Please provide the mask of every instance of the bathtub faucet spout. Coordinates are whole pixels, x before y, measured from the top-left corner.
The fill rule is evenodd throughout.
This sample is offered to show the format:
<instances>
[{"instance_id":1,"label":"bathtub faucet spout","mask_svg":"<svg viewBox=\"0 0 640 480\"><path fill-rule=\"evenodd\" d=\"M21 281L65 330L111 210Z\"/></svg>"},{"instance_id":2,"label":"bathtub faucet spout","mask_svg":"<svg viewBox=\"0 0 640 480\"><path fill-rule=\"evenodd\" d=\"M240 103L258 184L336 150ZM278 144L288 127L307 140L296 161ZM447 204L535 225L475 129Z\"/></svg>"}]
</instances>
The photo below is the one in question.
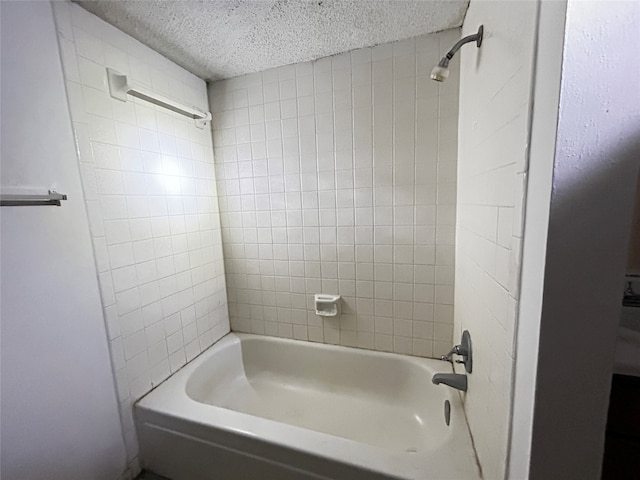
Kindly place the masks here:
<instances>
[{"instance_id":1,"label":"bathtub faucet spout","mask_svg":"<svg viewBox=\"0 0 640 480\"><path fill-rule=\"evenodd\" d=\"M467 390L467 375L461 374L435 373L432 378L432 383L436 385L442 383L458 390L466 392Z\"/></svg>"}]
</instances>

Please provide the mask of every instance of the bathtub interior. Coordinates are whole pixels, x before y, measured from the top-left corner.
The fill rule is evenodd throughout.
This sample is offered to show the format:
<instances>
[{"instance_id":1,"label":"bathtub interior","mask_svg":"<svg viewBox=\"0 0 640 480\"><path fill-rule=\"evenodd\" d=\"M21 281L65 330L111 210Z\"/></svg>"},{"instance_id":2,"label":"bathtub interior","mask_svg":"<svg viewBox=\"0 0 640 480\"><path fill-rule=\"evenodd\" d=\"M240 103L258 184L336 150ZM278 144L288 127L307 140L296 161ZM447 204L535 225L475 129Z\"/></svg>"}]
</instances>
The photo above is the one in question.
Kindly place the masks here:
<instances>
[{"instance_id":1,"label":"bathtub interior","mask_svg":"<svg viewBox=\"0 0 640 480\"><path fill-rule=\"evenodd\" d=\"M186 393L194 401L280 422L382 448L389 451L412 453L429 451L438 447L452 434L444 419L444 402L451 397L445 388L432 385L430 380L434 370L426 366L430 361L338 347L329 348L304 342L268 340L254 337L244 338L229 346L197 367L186 383ZM439 371L450 371L450 367L443 362Z\"/></svg>"}]
</instances>

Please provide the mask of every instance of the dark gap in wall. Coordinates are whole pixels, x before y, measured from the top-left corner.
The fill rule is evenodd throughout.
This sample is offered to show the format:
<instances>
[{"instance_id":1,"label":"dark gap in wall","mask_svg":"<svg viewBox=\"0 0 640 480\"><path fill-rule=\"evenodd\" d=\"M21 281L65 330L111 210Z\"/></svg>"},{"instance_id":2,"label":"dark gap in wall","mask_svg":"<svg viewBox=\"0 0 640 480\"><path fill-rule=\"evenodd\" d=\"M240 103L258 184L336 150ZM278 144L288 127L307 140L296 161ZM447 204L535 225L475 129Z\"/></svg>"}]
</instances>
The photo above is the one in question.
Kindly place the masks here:
<instances>
[{"instance_id":1,"label":"dark gap in wall","mask_svg":"<svg viewBox=\"0 0 640 480\"><path fill-rule=\"evenodd\" d=\"M640 469L640 456L636 453L640 452L640 408L640 377L614 374L612 384L608 417L606 430L605 449L603 463L602 480L613 480L627 478L636 478Z\"/></svg>"},{"instance_id":2,"label":"dark gap in wall","mask_svg":"<svg viewBox=\"0 0 640 480\"><path fill-rule=\"evenodd\" d=\"M170 479L153 473L148 471L142 471L140 474L135 480L172 480Z\"/></svg>"},{"instance_id":3,"label":"dark gap in wall","mask_svg":"<svg viewBox=\"0 0 640 480\"><path fill-rule=\"evenodd\" d=\"M633 216L631 236L630 239L627 269L627 274L640 274L640 174L639 176L636 188L636 196Z\"/></svg>"}]
</instances>

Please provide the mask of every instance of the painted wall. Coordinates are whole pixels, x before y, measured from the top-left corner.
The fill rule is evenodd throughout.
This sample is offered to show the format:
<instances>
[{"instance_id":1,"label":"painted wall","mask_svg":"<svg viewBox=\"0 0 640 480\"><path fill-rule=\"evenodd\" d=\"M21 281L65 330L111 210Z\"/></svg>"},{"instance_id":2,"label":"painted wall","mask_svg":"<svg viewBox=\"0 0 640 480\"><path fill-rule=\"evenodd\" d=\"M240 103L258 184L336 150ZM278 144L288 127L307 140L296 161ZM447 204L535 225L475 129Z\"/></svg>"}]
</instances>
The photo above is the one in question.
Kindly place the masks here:
<instances>
[{"instance_id":1,"label":"painted wall","mask_svg":"<svg viewBox=\"0 0 640 480\"><path fill-rule=\"evenodd\" d=\"M508 450L514 346L520 276L520 256L522 240L522 215L526 181L532 73L537 6L535 1L509 2L472 0L463 25L463 35L474 33L484 23L484 40L480 50L469 45L461 50L458 180L456 244L456 268L454 340L458 340L464 328L471 332L474 357L474 371L469 377L469 387L464 399L469 424L485 479L505 478Z\"/></svg>"},{"instance_id":2,"label":"painted wall","mask_svg":"<svg viewBox=\"0 0 640 480\"><path fill-rule=\"evenodd\" d=\"M631 221L639 165L640 137L640 58L637 53L640 36L640 5L636 2L568 2L559 115L550 210L536 384L530 472L530 478L569 478L600 479L609 394L619 319L622 282L626 267Z\"/></svg>"},{"instance_id":3,"label":"painted wall","mask_svg":"<svg viewBox=\"0 0 640 480\"><path fill-rule=\"evenodd\" d=\"M23 192L44 194L52 187L69 196L61 207L1 207L1 282L1 465L0 476L5 480L115 480L125 469L125 452L101 306L96 272L78 169L52 10L49 2L1 2L1 171L1 190L5 194Z\"/></svg>"},{"instance_id":4,"label":"painted wall","mask_svg":"<svg viewBox=\"0 0 640 480\"><path fill-rule=\"evenodd\" d=\"M553 163L555 154L566 13L567 0L549 2L540 2L533 91L530 152L527 186L520 295L518 306L518 322L516 336L516 353L513 377L512 424L507 479L528 479L529 472L538 353L540 319L542 310L550 200L553 180Z\"/></svg>"},{"instance_id":5,"label":"painted wall","mask_svg":"<svg viewBox=\"0 0 640 480\"><path fill-rule=\"evenodd\" d=\"M425 356L437 356L449 350L452 338L458 94L458 62L453 60L451 77L443 85L429 80L429 73L441 56L460 38L458 29L280 68L211 84L209 92L214 121L214 142L232 330ZM315 293L340 294L344 299L341 318L316 317L312 298Z\"/></svg>"},{"instance_id":6,"label":"painted wall","mask_svg":"<svg viewBox=\"0 0 640 480\"><path fill-rule=\"evenodd\" d=\"M54 2L66 83L80 162L80 169L95 256L128 457L133 475L139 470L136 459L138 449L132 417L132 403L161 382L229 331L219 218L214 173L211 129L197 129L193 120L138 99L122 102L110 97L106 77L107 66L129 75L142 85L187 104L207 110L206 83L76 5L66 2Z\"/></svg>"}]
</instances>

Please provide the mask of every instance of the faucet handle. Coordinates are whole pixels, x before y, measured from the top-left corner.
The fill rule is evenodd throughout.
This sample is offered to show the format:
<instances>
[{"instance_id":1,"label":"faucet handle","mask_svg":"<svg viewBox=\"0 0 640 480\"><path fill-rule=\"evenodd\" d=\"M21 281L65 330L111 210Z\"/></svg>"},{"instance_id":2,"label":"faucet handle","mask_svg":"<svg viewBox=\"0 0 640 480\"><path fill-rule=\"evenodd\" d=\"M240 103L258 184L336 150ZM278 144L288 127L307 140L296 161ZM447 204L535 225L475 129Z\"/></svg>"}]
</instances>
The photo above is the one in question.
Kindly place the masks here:
<instances>
[{"instance_id":1,"label":"faucet handle","mask_svg":"<svg viewBox=\"0 0 640 480\"><path fill-rule=\"evenodd\" d=\"M442 355L440 358L441 360L446 361L453 363L453 362L452 358L454 354L459 355L461 355L460 349L460 345L456 345L452 347L452 349L446 355Z\"/></svg>"},{"instance_id":2,"label":"faucet handle","mask_svg":"<svg viewBox=\"0 0 640 480\"><path fill-rule=\"evenodd\" d=\"M449 353L440 357L441 360L449 362L453 364L453 354L458 355L464 358L461 360L456 360L456 363L463 364L467 373L472 373L472 352L470 335L468 331L464 330L463 332L461 344L453 346Z\"/></svg>"}]
</instances>

